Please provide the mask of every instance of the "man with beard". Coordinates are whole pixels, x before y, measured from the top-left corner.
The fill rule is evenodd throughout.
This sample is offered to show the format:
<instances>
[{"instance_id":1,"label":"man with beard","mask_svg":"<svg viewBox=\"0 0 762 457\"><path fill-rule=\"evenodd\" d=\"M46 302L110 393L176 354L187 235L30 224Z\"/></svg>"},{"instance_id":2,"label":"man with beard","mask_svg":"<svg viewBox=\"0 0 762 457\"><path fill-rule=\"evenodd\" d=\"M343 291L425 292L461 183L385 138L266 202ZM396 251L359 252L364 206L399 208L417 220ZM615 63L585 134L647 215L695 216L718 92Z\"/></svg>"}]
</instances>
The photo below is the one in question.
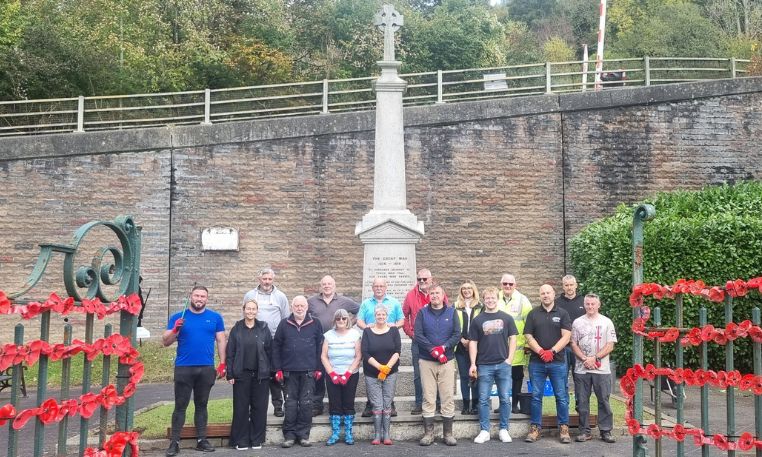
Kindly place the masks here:
<instances>
[{"instance_id":1,"label":"man with beard","mask_svg":"<svg viewBox=\"0 0 762 457\"><path fill-rule=\"evenodd\" d=\"M288 299L284 293L273 284L275 274L273 270L269 268L264 268L259 271L257 276L259 284L256 288L249 291L244 295L243 304L251 300L257 301L259 307L258 314L258 319L267 324L273 338L280 322L290 315ZM274 410L275 417L284 417L283 405L284 401L283 387L273 379L270 383L270 388L271 400Z\"/></svg>"},{"instance_id":2,"label":"man with beard","mask_svg":"<svg viewBox=\"0 0 762 457\"><path fill-rule=\"evenodd\" d=\"M226 346L225 330L222 316L216 312L206 308L208 297L208 289L203 286L193 286L190 298L190 307L171 316L166 330L162 336L162 342L165 347L178 343L174 372L174 384L175 404L171 424L171 441L165 455L171 457L179 454L179 443L181 430L185 422L185 414L192 393L195 407L194 419L197 440L196 451L212 452L216 449L206 440L207 425L207 404L210 391L215 382L215 378L224 376L226 368L224 363ZM216 341L218 354L221 362L215 371L214 365L214 348Z\"/></svg>"}]
</instances>

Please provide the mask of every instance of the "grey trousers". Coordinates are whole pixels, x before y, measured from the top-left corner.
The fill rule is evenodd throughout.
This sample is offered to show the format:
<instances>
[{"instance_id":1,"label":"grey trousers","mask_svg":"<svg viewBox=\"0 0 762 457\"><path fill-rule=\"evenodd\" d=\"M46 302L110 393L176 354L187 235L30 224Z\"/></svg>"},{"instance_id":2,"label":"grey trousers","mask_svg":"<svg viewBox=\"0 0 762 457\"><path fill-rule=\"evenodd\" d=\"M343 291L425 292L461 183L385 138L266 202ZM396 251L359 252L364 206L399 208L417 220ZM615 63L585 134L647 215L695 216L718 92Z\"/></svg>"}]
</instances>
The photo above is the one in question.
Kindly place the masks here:
<instances>
[{"instance_id":1,"label":"grey trousers","mask_svg":"<svg viewBox=\"0 0 762 457\"><path fill-rule=\"evenodd\" d=\"M590 433L589 417L590 411L590 395L594 392L598 402L598 427L601 433L611 431L613 427L613 416L609 401L612 388L611 378L611 374L595 374L588 373L584 374L575 374L575 389L578 394L579 429L580 433Z\"/></svg>"},{"instance_id":2,"label":"grey trousers","mask_svg":"<svg viewBox=\"0 0 762 457\"><path fill-rule=\"evenodd\" d=\"M365 376L366 390L369 401L371 402L373 413L379 415L383 413L390 413L396 385L397 373L389 374L385 381L381 381L375 377Z\"/></svg>"}]
</instances>

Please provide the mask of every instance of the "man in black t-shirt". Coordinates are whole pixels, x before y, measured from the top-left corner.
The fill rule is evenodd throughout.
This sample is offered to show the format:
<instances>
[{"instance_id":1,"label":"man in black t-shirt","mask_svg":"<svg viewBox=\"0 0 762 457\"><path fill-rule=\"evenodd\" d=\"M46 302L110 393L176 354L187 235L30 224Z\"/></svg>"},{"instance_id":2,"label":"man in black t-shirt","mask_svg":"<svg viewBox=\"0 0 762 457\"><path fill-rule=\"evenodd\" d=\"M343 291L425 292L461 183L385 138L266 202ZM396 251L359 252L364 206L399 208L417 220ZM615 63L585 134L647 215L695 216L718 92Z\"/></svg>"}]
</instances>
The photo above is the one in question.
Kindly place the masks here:
<instances>
[{"instance_id":1,"label":"man in black t-shirt","mask_svg":"<svg viewBox=\"0 0 762 457\"><path fill-rule=\"evenodd\" d=\"M578 286L576 278L572 275L567 275L562 278L562 282L564 293L556 298L555 302L561 308L568 312L572 326L576 319L586 314L584 303L584 297L577 294L577 288ZM566 346L565 351L567 362L567 369L572 375L573 384L575 388L575 410L578 410L578 400L579 396L576 389L577 381L574 368L576 358L570 344Z\"/></svg>"},{"instance_id":2,"label":"man in black t-shirt","mask_svg":"<svg viewBox=\"0 0 762 457\"><path fill-rule=\"evenodd\" d=\"M469 354L471 362L469 373L471 377L478 377L479 387L479 413L480 431L473 441L480 444L490 440L490 393L493 383L497 385L499 401L499 437L502 442L512 442L509 432L510 398L512 375L512 364L516 349L517 329L513 318L505 312L498 310L498 290L492 286L483 291L484 311L473 319L469 328Z\"/></svg>"},{"instance_id":3,"label":"man in black t-shirt","mask_svg":"<svg viewBox=\"0 0 762 457\"><path fill-rule=\"evenodd\" d=\"M525 441L534 442L541 438L542 406L545 382L549 377L555 395L558 420L560 441L568 445L571 441L568 424L569 413L567 383L568 370L564 350L571 338L571 321L567 312L555 305L555 291L550 285L545 284L540 287L540 296L541 306L533 309L527 316L524 332L528 346L532 352L529 364L529 372L532 385L531 426Z\"/></svg>"}]
</instances>

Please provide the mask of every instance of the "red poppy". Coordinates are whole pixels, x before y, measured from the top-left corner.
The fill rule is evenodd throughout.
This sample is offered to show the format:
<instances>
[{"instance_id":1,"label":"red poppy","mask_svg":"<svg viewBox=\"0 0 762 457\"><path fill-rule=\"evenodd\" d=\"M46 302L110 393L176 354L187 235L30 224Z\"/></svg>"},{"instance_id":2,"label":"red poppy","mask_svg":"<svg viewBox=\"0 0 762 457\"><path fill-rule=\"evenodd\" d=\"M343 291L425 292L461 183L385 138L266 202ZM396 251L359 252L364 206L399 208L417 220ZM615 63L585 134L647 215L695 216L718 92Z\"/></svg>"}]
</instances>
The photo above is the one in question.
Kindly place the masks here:
<instances>
[{"instance_id":1,"label":"red poppy","mask_svg":"<svg viewBox=\"0 0 762 457\"><path fill-rule=\"evenodd\" d=\"M751 390L751 389L754 384L755 380L755 375L751 374L745 374L747 375L743 375L739 383L739 389L744 390Z\"/></svg>"},{"instance_id":2,"label":"red poppy","mask_svg":"<svg viewBox=\"0 0 762 457\"><path fill-rule=\"evenodd\" d=\"M685 381L686 384L691 385L695 385L696 381L696 379L695 372L691 369L686 367L683 371L683 377Z\"/></svg>"},{"instance_id":3,"label":"red poppy","mask_svg":"<svg viewBox=\"0 0 762 457\"><path fill-rule=\"evenodd\" d=\"M715 328L710 324L706 324L701 330L701 337L703 341L708 342L713 340L714 339L715 331L716 333Z\"/></svg>"},{"instance_id":4,"label":"red poppy","mask_svg":"<svg viewBox=\"0 0 762 457\"><path fill-rule=\"evenodd\" d=\"M720 450L725 451L729 450L730 446L728 440L726 436L722 434L715 434L713 437L713 441L714 445L720 449Z\"/></svg>"},{"instance_id":5,"label":"red poppy","mask_svg":"<svg viewBox=\"0 0 762 457\"><path fill-rule=\"evenodd\" d=\"M90 418L94 413L97 408L101 405L100 400L100 396L90 392L80 395L80 415L84 418Z\"/></svg>"},{"instance_id":6,"label":"red poppy","mask_svg":"<svg viewBox=\"0 0 762 457\"><path fill-rule=\"evenodd\" d=\"M688 333L681 341L681 344L686 345L690 344L691 345L696 346L700 344L702 340L702 333L701 329L694 327Z\"/></svg>"},{"instance_id":7,"label":"red poppy","mask_svg":"<svg viewBox=\"0 0 762 457\"><path fill-rule=\"evenodd\" d=\"M694 443L697 446L701 446L706 443L705 442L705 436L703 430L699 429L695 429L697 430L693 433Z\"/></svg>"},{"instance_id":8,"label":"red poppy","mask_svg":"<svg viewBox=\"0 0 762 457\"><path fill-rule=\"evenodd\" d=\"M703 280L699 280L695 281L691 280L688 284L689 292L694 295L700 294L701 292L706 286Z\"/></svg>"},{"instance_id":9,"label":"red poppy","mask_svg":"<svg viewBox=\"0 0 762 457\"><path fill-rule=\"evenodd\" d=\"M30 342L27 346L27 352L24 359L29 367L33 366L39 359L40 355L46 355L50 353L51 349L50 345L46 342L42 340L35 340Z\"/></svg>"},{"instance_id":10,"label":"red poppy","mask_svg":"<svg viewBox=\"0 0 762 457\"><path fill-rule=\"evenodd\" d=\"M55 399L51 398L42 403L40 407L40 411L39 416L40 422L46 425L54 422L58 415L59 405Z\"/></svg>"},{"instance_id":11,"label":"red poppy","mask_svg":"<svg viewBox=\"0 0 762 457\"><path fill-rule=\"evenodd\" d=\"M737 442L737 446L739 450L744 451L748 451L753 448L755 443L755 439L753 435L749 432L742 433Z\"/></svg>"},{"instance_id":12,"label":"red poppy","mask_svg":"<svg viewBox=\"0 0 762 457\"><path fill-rule=\"evenodd\" d=\"M682 384L684 381L684 369L682 368L679 368L675 369L670 377L676 384Z\"/></svg>"},{"instance_id":13,"label":"red poppy","mask_svg":"<svg viewBox=\"0 0 762 457\"><path fill-rule=\"evenodd\" d=\"M15 418L12 425L13 429L16 430L23 428L30 419L36 416L41 412L41 408L32 408L21 411Z\"/></svg>"},{"instance_id":14,"label":"red poppy","mask_svg":"<svg viewBox=\"0 0 762 457\"><path fill-rule=\"evenodd\" d=\"M733 322L729 322L728 324L727 322L724 332L724 334L728 341L733 341L739 337L738 330L738 325Z\"/></svg>"},{"instance_id":15,"label":"red poppy","mask_svg":"<svg viewBox=\"0 0 762 457\"><path fill-rule=\"evenodd\" d=\"M662 433L662 431L658 424L651 424L647 427L646 431L647 435L652 438L656 440L657 440L661 439Z\"/></svg>"},{"instance_id":16,"label":"red poppy","mask_svg":"<svg viewBox=\"0 0 762 457\"><path fill-rule=\"evenodd\" d=\"M143 363L138 362L131 366L129 370L131 375L130 377L130 381L136 384L140 382L144 374L145 368Z\"/></svg>"},{"instance_id":17,"label":"red poppy","mask_svg":"<svg viewBox=\"0 0 762 457\"><path fill-rule=\"evenodd\" d=\"M753 324L750 320L745 320L738 324L737 331L739 337L746 337Z\"/></svg>"},{"instance_id":18,"label":"red poppy","mask_svg":"<svg viewBox=\"0 0 762 457\"><path fill-rule=\"evenodd\" d=\"M83 457L109 457L106 451L101 450L97 450L93 448L86 448L84 454L83 452Z\"/></svg>"},{"instance_id":19,"label":"red poppy","mask_svg":"<svg viewBox=\"0 0 762 457\"><path fill-rule=\"evenodd\" d=\"M631 328L632 332L638 334L643 334L645 330L645 320L641 318L638 318L633 321Z\"/></svg>"},{"instance_id":20,"label":"red poppy","mask_svg":"<svg viewBox=\"0 0 762 457\"><path fill-rule=\"evenodd\" d=\"M30 319L38 315L42 310L42 305L38 302L31 302L23 307L21 314L22 314L22 318L26 319Z\"/></svg>"},{"instance_id":21,"label":"red poppy","mask_svg":"<svg viewBox=\"0 0 762 457\"><path fill-rule=\"evenodd\" d=\"M674 439L679 442L683 442L686 436L686 432L685 428L681 423L680 425L679 423L674 425L672 432Z\"/></svg>"},{"instance_id":22,"label":"red poppy","mask_svg":"<svg viewBox=\"0 0 762 457\"><path fill-rule=\"evenodd\" d=\"M660 342L669 343L676 341L680 334L679 330L674 327L670 327L665 333L659 340Z\"/></svg>"},{"instance_id":23,"label":"red poppy","mask_svg":"<svg viewBox=\"0 0 762 457\"><path fill-rule=\"evenodd\" d=\"M710 301L716 302L720 302L724 301L725 291L719 287L716 286L711 288L710 287L707 297Z\"/></svg>"},{"instance_id":24,"label":"red poppy","mask_svg":"<svg viewBox=\"0 0 762 457\"><path fill-rule=\"evenodd\" d=\"M758 376L755 376L754 382L752 386L752 390L755 395L762 395L762 377Z\"/></svg>"},{"instance_id":25,"label":"red poppy","mask_svg":"<svg viewBox=\"0 0 762 457\"><path fill-rule=\"evenodd\" d=\"M723 345L727 344L728 340L727 336L722 332L719 332L719 331L715 333L713 340L716 344Z\"/></svg>"},{"instance_id":26,"label":"red poppy","mask_svg":"<svg viewBox=\"0 0 762 457\"><path fill-rule=\"evenodd\" d=\"M4 292L0 290L0 314L10 314L12 309L12 304L5 293L6 292Z\"/></svg>"},{"instance_id":27,"label":"red poppy","mask_svg":"<svg viewBox=\"0 0 762 457\"><path fill-rule=\"evenodd\" d=\"M741 373L737 370L734 370L727 372L726 381L727 379L727 385L731 387L735 387L739 385L742 378L742 377Z\"/></svg>"},{"instance_id":28,"label":"red poppy","mask_svg":"<svg viewBox=\"0 0 762 457\"><path fill-rule=\"evenodd\" d=\"M4 426L7 422L9 420L13 419L16 415L16 411L13 405L9 403L4 405L0 408L0 426Z\"/></svg>"},{"instance_id":29,"label":"red poppy","mask_svg":"<svg viewBox=\"0 0 762 457\"><path fill-rule=\"evenodd\" d=\"M624 395L628 397L634 396L635 392L635 380L629 376L625 376L620 379L620 388Z\"/></svg>"},{"instance_id":30,"label":"red poppy","mask_svg":"<svg viewBox=\"0 0 762 457\"><path fill-rule=\"evenodd\" d=\"M652 364L647 364L644 371L644 378L649 380L653 380L655 378L656 374L656 367Z\"/></svg>"},{"instance_id":31,"label":"red poppy","mask_svg":"<svg viewBox=\"0 0 762 457\"><path fill-rule=\"evenodd\" d=\"M734 281L727 281L725 288L728 294L732 297L742 297L746 295L747 291L747 284L742 280L738 279Z\"/></svg>"},{"instance_id":32,"label":"red poppy","mask_svg":"<svg viewBox=\"0 0 762 457\"><path fill-rule=\"evenodd\" d=\"M762 330L759 326L753 325L749 330L749 335L755 343L762 343Z\"/></svg>"},{"instance_id":33,"label":"red poppy","mask_svg":"<svg viewBox=\"0 0 762 457\"><path fill-rule=\"evenodd\" d=\"M637 435L641 433L640 428L640 424L637 420L633 419L628 419L627 422L628 430L631 435Z\"/></svg>"}]
</instances>

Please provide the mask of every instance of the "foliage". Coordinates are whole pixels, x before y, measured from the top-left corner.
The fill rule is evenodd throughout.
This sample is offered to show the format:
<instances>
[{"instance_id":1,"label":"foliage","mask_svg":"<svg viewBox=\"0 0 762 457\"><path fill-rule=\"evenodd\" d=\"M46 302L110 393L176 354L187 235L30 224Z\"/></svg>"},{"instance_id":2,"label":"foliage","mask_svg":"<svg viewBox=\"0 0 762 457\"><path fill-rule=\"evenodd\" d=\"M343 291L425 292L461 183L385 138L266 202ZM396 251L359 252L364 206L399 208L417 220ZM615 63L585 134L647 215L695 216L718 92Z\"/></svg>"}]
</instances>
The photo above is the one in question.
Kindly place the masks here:
<instances>
[{"instance_id":1,"label":"foliage","mask_svg":"<svg viewBox=\"0 0 762 457\"><path fill-rule=\"evenodd\" d=\"M708 285L723 285L730 279L747 279L762 274L762 196L762 182L748 182L730 186L707 187L703 191L662 193L644 202L655 205L657 218L645 224L644 281L670 285L680 279L702 279ZM632 310L628 303L632 277L630 232L634 207L620 205L614 215L589 225L572 240L570 251L575 273L584 291L597 293L603 301L602 312L614 320L619 340L613 356L619 370L631 365L632 343L630 328L632 321ZM709 323L724 327L724 306L685 296L684 324L689 327L698 326L699 306L707 306ZM762 302L758 294L753 293L746 297L735 300L734 321L739 322L751 318L751 309ZM738 340L735 349L736 369L751 372L751 347L747 340ZM650 307L661 306L664 326L673 326L674 300L654 301L650 299L646 301ZM724 367L724 347L710 344L710 367L716 369ZM686 349L685 366L698 366L698 349ZM651 351L653 344L646 343L645 361L652 360ZM661 352L670 355L670 346ZM666 355L665 360L674 360Z\"/></svg>"},{"instance_id":2,"label":"foliage","mask_svg":"<svg viewBox=\"0 0 762 457\"><path fill-rule=\"evenodd\" d=\"M46 98L188 90L313 80L371 76L379 71L375 63L382 55L383 34L371 24L383 0L35 0L4 0L0 8L0 99ZM397 55L407 72L470 68L540 62L548 55L564 55L580 61L583 44L594 45L598 26L598 1L569 0L510 0L491 6L488 0L400 0L394 5L406 18L398 37ZM762 39L762 2L750 0L617 0L610 3L606 41L607 57L678 56L712 56L749 58Z\"/></svg>"}]
</instances>

